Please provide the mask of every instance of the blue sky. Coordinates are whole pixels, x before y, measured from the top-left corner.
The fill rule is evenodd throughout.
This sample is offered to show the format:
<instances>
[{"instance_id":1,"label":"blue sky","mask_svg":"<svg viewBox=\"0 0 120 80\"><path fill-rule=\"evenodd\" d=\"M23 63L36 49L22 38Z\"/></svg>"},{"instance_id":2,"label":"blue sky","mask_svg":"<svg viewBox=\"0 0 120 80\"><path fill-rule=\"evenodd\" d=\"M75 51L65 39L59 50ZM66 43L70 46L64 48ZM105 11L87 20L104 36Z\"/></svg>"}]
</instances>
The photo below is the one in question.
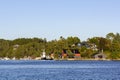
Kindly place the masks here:
<instances>
[{"instance_id":1,"label":"blue sky","mask_svg":"<svg viewBox=\"0 0 120 80\"><path fill-rule=\"evenodd\" d=\"M110 32L116 33L116 32L120 33L120 0L0 0L0 38L9 39L13 39L25 37L26 38L38 37L41 38L46 38L49 40L55 39L59 39L60 36L66 37L71 36L76 36L80 38L81 40L85 40L88 38L96 36L101 36L105 37L106 34Z\"/></svg>"}]
</instances>

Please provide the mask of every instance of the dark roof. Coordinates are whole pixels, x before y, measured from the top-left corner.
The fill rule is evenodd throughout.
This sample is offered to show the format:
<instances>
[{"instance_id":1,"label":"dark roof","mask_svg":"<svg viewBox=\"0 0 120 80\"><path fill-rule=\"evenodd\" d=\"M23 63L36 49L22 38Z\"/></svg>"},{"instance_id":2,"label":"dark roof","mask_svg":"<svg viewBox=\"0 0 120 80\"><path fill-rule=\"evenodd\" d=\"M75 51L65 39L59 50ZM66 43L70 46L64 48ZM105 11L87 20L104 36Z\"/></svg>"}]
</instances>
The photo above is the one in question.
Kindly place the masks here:
<instances>
[{"instance_id":1,"label":"dark roof","mask_svg":"<svg viewBox=\"0 0 120 80\"><path fill-rule=\"evenodd\" d=\"M80 53L78 49L70 49L71 52L75 54L78 53ZM63 53L67 53L67 50L69 49L63 49Z\"/></svg>"}]
</instances>

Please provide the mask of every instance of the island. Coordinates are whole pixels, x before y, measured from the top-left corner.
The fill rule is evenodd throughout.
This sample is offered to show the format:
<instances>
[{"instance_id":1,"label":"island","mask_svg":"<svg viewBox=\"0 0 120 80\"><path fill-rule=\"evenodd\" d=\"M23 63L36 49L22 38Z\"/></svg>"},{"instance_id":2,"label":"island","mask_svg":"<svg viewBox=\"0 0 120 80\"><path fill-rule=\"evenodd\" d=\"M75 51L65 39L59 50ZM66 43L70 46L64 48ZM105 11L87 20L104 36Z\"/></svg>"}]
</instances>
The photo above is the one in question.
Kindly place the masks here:
<instances>
[{"instance_id":1,"label":"island","mask_svg":"<svg viewBox=\"0 0 120 80\"><path fill-rule=\"evenodd\" d=\"M19 38L14 40L10 40L0 39L0 60L120 60L120 35L119 33L113 34L115 33L109 33L105 36L107 37L95 37L89 38L85 41L81 41L80 38L75 36L75 37L72 36L65 38L62 36L58 40L54 39L56 40L47 41L47 40L45 37L44 39L40 38Z\"/></svg>"}]
</instances>

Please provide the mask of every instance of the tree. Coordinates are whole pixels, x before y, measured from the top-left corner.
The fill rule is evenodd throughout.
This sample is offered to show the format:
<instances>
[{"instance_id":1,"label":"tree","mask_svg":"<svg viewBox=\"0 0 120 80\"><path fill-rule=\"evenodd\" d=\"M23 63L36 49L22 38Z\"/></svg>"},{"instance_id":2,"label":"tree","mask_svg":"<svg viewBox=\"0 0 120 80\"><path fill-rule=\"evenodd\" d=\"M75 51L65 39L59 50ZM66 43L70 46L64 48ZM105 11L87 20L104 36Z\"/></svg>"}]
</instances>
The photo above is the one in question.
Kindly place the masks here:
<instances>
[{"instance_id":1,"label":"tree","mask_svg":"<svg viewBox=\"0 0 120 80\"><path fill-rule=\"evenodd\" d=\"M88 42L96 45L99 46L99 37L95 37L91 38L88 38Z\"/></svg>"},{"instance_id":2,"label":"tree","mask_svg":"<svg viewBox=\"0 0 120 80\"><path fill-rule=\"evenodd\" d=\"M108 33L106 36L106 38L111 40L112 42L115 36L115 34L113 33Z\"/></svg>"},{"instance_id":3,"label":"tree","mask_svg":"<svg viewBox=\"0 0 120 80\"><path fill-rule=\"evenodd\" d=\"M0 57L5 57L7 53L10 48L9 41L8 40L0 39Z\"/></svg>"},{"instance_id":4,"label":"tree","mask_svg":"<svg viewBox=\"0 0 120 80\"><path fill-rule=\"evenodd\" d=\"M73 45L78 45L76 44L80 43L80 39L77 37L68 37L67 40L68 45L69 43L69 47L71 47Z\"/></svg>"},{"instance_id":5,"label":"tree","mask_svg":"<svg viewBox=\"0 0 120 80\"><path fill-rule=\"evenodd\" d=\"M69 58L74 58L74 53L71 53L73 52L69 49L68 48L67 53Z\"/></svg>"},{"instance_id":6,"label":"tree","mask_svg":"<svg viewBox=\"0 0 120 80\"><path fill-rule=\"evenodd\" d=\"M109 50L110 48L110 44L109 46L110 42L110 41L105 38L101 38L103 37L99 38L99 45L98 46L100 51L103 50Z\"/></svg>"}]
</instances>

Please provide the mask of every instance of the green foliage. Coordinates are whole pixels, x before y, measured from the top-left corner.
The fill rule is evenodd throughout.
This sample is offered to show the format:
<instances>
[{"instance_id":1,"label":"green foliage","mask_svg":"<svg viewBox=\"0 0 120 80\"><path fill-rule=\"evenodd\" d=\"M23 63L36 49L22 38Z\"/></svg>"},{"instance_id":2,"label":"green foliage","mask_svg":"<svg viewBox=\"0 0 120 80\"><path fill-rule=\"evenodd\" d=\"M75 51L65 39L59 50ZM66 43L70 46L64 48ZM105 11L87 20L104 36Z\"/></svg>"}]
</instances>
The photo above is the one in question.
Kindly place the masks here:
<instances>
[{"instance_id":1,"label":"green foliage","mask_svg":"<svg viewBox=\"0 0 120 80\"><path fill-rule=\"evenodd\" d=\"M86 58L92 58L93 53L94 54L92 50L91 49L87 49L83 52L81 52L81 57Z\"/></svg>"},{"instance_id":2,"label":"green foliage","mask_svg":"<svg viewBox=\"0 0 120 80\"><path fill-rule=\"evenodd\" d=\"M96 44L98 47L99 43L99 37L95 37L91 38L88 38L88 42L91 43Z\"/></svg>"},{"instance_id":3,"label":"green foliage","mask_svg":"<svg viewBox=\"0 0 120 80\"><path fill-rule=\"evenodd\" d=\"M67 42L69 46L70 47L76 45L79 43L80 43L80 39L77 37L69 37L67 38Z\"/></svg>"},{"instance_id":4,"label":"green foliage","mask_svg":"<svg viewBox=\"0 0 120 80\"><path fill-rule=\"evenodd\" d=\"M115 59L119 59L120 57L120 52L114 51L112 52L111 53L109 56L110 59L114 60Z\"/></svg>"},{"instance_id":5,"label":"green foliage","mask_svg":"<svg viewBox=\"0 0 120 80\"><path fill-rule=\"evenodd\" d=\"M104 50L109 50L111 46L111 41L108 39L101 37L94 37L90 39L89 37L88 42L95 44L96 44L99 50L99 51Z\"/></svg>"},{"instance_id":6,"label":"green foliage","mask_svg":"<svg viewBox=\"0 0 120 80\"><path fill-rule=\"evenodd\" d=\"M0 39L0 57L5 57L7 53L8 49L9 51L10 46L9 45L9 41L2 39Z\"/></svg>"},{"instance_id":7,"label":"green foliage","mask_svg":"<svg viewBox=\"0 0 120 80\"><path fill-rule=\"evenodd\" d=\"M22 45L27 44L33 42L41 43L46 42L46 39L34 38L19 38L12 41L13 46L14 45L19 44L17 45Z\"/></svg>"},{"instance_id":8,"label":"green foliage","mask_svg":"<svg viewBox=\"0 0 120 80\"><path fill-rule=\"evenodd\" d=\"M108 39L112 41L113 41L113 40L115 36L115 34L113 33L109 33L106 35L106 39Z\"/></svg>"},{"instance_id":9,"label":"green foliage","mask_svg":"<svg viewBox=\"0 0 120 80\"><path fill-rule=\"evenodd\" d=\"M74 53L71 52L71 50L67 50L68 56L70 58L74 58Z\"/></svg>"},{"instance_id":10,"label":"green foliage","mask_svg":"<svg viewBox=\"0 0 120 80\"><path fill-rule=\"evenodd\" d=\"M108 50L110 47L109 43L110 45L110 40L108 40L105 38L101 38L103 37L99 38L99 46L98 44L99 50Z\"/></svg>"},{"instance_id":11,"label":"green foliage","mask_svg":"<svg viewBox=\"0 0 120 80\"><path fill-rule=\"evenodd\" d=\"M45 39L37 38L20 38L13 40L8 40L0 39L0 57L7 57L11 58L15 57L19 59L20 58L29 57L33 58L41 56L44 48L46 52L46 55L49 55L54 54L54 57L57 59L61 58L63 48L68 50L68 57L70 58L74 57L74 54L69 50L74 49L80 50L79 51L80 53L82 58L92 58L94 54L98 52L103 50L106 55L107 55L109 59L120 59L120 35L119 33L113 34L115 33L108 33L106 36L106 38L100 37L96 37L90 38L84 43L88 45L86 46L77 45L81 43L80 39L77 37L69 37L65 38L61 36L59 40L55 40L47 41L45 37ZM94 47L95 45L98 50L99 51L94 51L93 47Z\"/></svg>"}]
</instances>

